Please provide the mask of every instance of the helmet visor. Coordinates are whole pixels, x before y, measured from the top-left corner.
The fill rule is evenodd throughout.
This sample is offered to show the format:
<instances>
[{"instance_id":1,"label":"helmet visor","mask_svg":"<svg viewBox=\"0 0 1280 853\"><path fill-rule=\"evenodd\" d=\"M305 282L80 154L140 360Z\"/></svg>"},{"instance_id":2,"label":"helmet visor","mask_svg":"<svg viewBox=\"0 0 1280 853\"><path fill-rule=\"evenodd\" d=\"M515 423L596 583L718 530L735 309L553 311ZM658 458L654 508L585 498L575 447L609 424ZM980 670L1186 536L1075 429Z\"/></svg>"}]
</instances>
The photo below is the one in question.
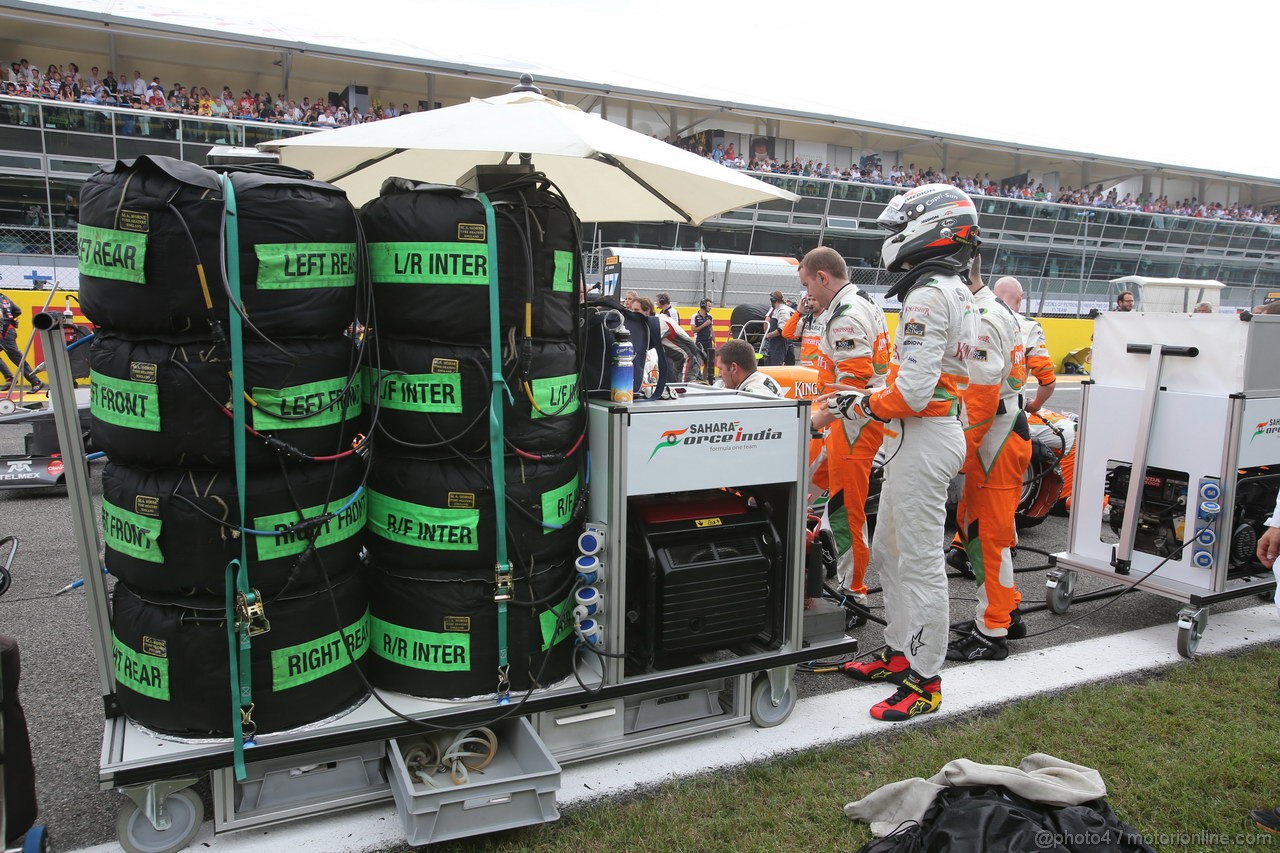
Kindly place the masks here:
<instances>
[{"instance_id":1,"label":"helmet visor","mask_svg":"<svg viewBox=\"0 0 1280 853\"><path fill-rule=\"evenodd\" d=\"M903 202L907 194L905 193L892 198L884 210L877 219L877 224L882 228L895 234L901 232L905 227L908 221L908 215L903 209Z\"/></svg>"}]
</instances>

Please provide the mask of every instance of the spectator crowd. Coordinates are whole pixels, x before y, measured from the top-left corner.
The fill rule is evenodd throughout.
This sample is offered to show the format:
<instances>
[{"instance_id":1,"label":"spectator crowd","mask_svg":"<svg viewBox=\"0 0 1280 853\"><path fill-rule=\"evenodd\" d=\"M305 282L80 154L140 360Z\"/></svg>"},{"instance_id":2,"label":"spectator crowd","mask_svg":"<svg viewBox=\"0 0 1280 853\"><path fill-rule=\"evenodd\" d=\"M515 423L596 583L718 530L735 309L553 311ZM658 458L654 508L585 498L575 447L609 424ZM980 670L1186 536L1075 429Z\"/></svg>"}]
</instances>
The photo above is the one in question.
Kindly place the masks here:
<instances>
[{"instance_id":1,"label":"spectator crowd","mask_svg":"<svg viewBox=\"0 0 1280 853\"><path fill-rule=\"evenodd\" d=\"M779 160L758 155L749 160L732 144L719 144L709 151L692 137L681 141L665 140L730 168L746 169L761 173L876 184L906 189L932 183L947 183L962 189L971 196L991 196L1148 213L1272 224L1280 223L1280 212L1274 207L1254 207L1234 202L1228 205L1191 198L1173 202L1165 196L1134 196L1127 194L1121 199L1114 188L1106 192L1101 184L1077 189L1071 186L1056 192L1033 180L1024 183L992 180L990 174L963 176L957 171L949 175L933 167L919 168L913 163L905 167L897 164L886 172L874 160L863 168L855 164L845 168L812 160Z\"/></svg>"},{"instance_id":2,"label":"spectator crowd","mask_svg":"<svg viewBox=\"0 0 1280 853\"><path fill-rule=\"evenodd\" d=\"M3 95L130 108L152 112L279 123L326 128L345 126L394 117L411 111L406 102L400 108L374 100L365 112L342 101L334 105L325 97L295 99L244 89L237 95L229 85L213 92L203 86L187 87L177 82L167 87L157 75L148 79L137 69L128 77L117 78L109 68L103 75L95 65L83 74L76 62L48 65L44 70L23 58L0 68L0 89ZM679 141L665 140L728 167L764 173L886 185L905 189L931 183L950 183L975 196L993 196L1150 213L1273 224L1280 222L1278 209L1184 199L1174 203L1164 196L1117 197L1116 189L1105 192L1101 183L1092 189L1071 187L1055 192L1040 182L993 181L988 173L982 176L947 175L938 168L896 165L886 172L875 159L862 167L855 164L844 168L811 160L776 160L758 149L750 158L733 143L715 145L710 151L694 136Z\"/></svg>"},{"instance_id":3,"label":"spectator crowd","mask_svg":"<svg viewBox=\"0 0 1280 853\"><path fill-rule=\"evenodd\" d=\"M65 67L51 64L44 70L23 58L0 69L0 92L8 96L130 108L147 111L217 118L250 120L322 127L336 127L395 117L410 111L407 103L399 107L374 100L366 112L342 102L334 105L325 97L290 99L283 95L244 89L237 96L229 85L213 92L203 86L187 87L177 82L167 87L157 75L147 79L140 70L134 70L131 78L122 74L118 79L111 69L102 74L96 66L83 73L75 62L69 62Z\"/></svg>"}]
</instances>

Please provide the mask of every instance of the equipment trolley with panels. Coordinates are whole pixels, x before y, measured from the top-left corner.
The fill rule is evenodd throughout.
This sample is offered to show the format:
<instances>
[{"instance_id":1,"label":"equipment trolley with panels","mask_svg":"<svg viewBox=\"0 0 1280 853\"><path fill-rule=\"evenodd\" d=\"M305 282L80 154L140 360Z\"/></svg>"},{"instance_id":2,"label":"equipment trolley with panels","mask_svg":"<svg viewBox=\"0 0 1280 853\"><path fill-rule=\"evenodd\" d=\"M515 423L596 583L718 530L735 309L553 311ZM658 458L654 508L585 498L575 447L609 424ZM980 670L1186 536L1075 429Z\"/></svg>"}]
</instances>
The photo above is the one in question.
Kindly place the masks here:
<instances>
[{"instance_id":1,"label":"equipment trolley with panels","mask_svg":"<svg viewBox=\"0 0 1280 853\"><path fill-rule=\"evenodd\" d=\"M1178 614L1177 648L1182 655L1192 657L1205 628L1207 608L1214 603L1256 594L1264 597L1274 592L1275 582L1255 557L1256 542L1276 502L1280 477L1280 318L1273 316L1129 313L1100 315L1095 322L1093 376L1084 386L1072 513L1066 551L1054 555L1045 597L1054 613L1065 613L1070 605L1077 571L1188 603Z\"/></svg>"},{"instance_id":2,"label":"equipment trolley with panels","mask_svg":"<svg viewBox=\"0 0 1280 853\"><path fill-rule=\"evenodd\" d=\"M590 404L593 482L575 595L582 645L576 655L575 678L502 701L496 695L456 701L417 698L381 690L342 715L294 730L261 735L246 752L243 778L233 773L234 745L231 739L183 740L150 732L124 717L116 700L112 635L95 518L78 420L63 415L76 411L58 317L41 315L66 476L105 713L99 779L102 789L119 789L129 797L116 826L124 848L162 853L185 847L203 822L203 804L190 788L210 772L217 832L258 827L394 798L408 837L417 844L554 819L560 764L649 746L749 722L764 726L782 723L795 705L792 675L796 663L856 648L856 641L840 636L801 648L801 534L807 418L797 403L726 392L687 392L681 400L621 406ZM474 786L421 792L405 769L407 742L422 734L422 724L452 731L490 725L501 742L489 771Z\"/></svg>"}]
</instances>

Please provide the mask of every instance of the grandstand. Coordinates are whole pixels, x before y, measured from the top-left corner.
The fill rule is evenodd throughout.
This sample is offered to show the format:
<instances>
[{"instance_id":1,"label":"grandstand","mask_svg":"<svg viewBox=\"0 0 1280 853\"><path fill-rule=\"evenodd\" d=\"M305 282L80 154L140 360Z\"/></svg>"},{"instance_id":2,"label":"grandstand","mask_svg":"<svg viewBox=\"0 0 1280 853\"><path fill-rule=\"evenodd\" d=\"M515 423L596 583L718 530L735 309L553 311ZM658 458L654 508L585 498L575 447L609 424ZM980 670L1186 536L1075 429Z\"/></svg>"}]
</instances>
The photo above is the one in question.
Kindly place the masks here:
<instances>
[{"instance_id":1,"label":"grandstand","mask_svg":"<svg viewBox=\"0 0 1280 853\"><path fill-rule=\"evenodd\" d=\"M1272 215L1280 202L1280 180L988 140L827 115L601 84L543 74L538 79L544 90L589 112L705 154L722 148L743 152L743 165L767 161L825 163L824 175L859 168L858 179L772 172L758 176L797 192L802 199L733 211L697 227L672 222L587 225L588 252L605 245L797 257L818 244L832 245L848 259L860 284L885 284L875 273L882 236L873 223L887 199L901 190L879 175L919 163L944 175L988 178L995 186L1040 185L1048 198L1074 197L1067 188L1099 187L1107 197L1196 199L1195 215L986 195L977 198L987 250L985 273L1017 275L1028 291L1030 311L1071 316L1106 304L1109 280L1128 275L1215 279L1225 284L1223 308L1252 306L1280 287L1280 229ZM0 95L0 287L77 287L74 251L79 185L104 161L160 153L202 163L211 145L245 145L322 129L305 122L304 102L373 116L441 107L507 91L521 70L421 56L391 56L357 42L292 41L273 34L240 33L234 20L135 19L13 0L0 0L0 68L26 58L34 69L76 64L85 92L92 68L114 71L121 85L158 78L165 90L249 93L259 113L262 95L280 108L266 118L234 119L185 112L151 111L67 99ZM1252 211L1246 222L1225 217Z\"/></svg>"}]
</instances>

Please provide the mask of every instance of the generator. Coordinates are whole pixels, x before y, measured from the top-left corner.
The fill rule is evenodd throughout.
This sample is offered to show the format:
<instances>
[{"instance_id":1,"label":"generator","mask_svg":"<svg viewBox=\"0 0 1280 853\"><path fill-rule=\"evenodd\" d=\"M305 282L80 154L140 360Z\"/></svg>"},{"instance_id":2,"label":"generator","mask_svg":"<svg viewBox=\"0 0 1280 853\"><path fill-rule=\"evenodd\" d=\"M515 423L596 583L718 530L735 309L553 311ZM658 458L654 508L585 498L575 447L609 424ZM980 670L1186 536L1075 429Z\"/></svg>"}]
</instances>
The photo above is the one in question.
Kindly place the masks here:
<instances>
[{"instance_id":1,"label":"generator","mask_svg":"<svg viewBox=\"0 0 1280 853\"><path fill-rule=\"evenodd\" d=\"M627 654L633 671L647 671L685 660L693 653L726 650L752 640L761 648L778 648L784 568L782 540L766 508L741 491L709 490L662 497L650 496L633 500L627 548L626 617L629 623Z\"/></svg>"},{"instance_id":2,"label":"generator","mask_svg":"<svg viewBox=\"0 0 1280 853\"><path fill-rule=\"evenodd\" d=\"M1093 376L1085 382L1067 550L1053 556L1045 594L1051 610L1063 614L1070 605L1077 571L1188 603L1178 614L1178 651L1193 656L1211 604L1255 594L1265 596L1275 591L1273 575L1255 557L1254 550L1280 490L1280 373L1280 317L1266 316L1128 312L1104 314L1095 320Z\"/></svg>"}]
</instances>

